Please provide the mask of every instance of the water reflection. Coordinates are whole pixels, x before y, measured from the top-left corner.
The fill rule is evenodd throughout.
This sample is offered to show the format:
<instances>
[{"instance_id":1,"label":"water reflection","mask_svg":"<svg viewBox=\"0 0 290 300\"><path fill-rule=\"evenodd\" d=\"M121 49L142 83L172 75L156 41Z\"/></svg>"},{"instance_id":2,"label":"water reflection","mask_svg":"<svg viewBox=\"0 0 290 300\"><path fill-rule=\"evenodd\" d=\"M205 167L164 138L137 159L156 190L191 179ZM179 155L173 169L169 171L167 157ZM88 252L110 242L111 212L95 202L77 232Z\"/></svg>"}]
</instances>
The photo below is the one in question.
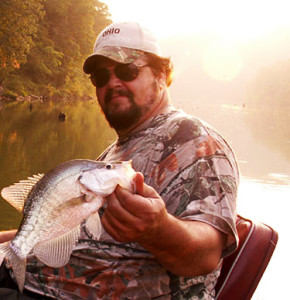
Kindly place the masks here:
<instances>
[{"instance_id":1,"label":"water reflection","mask_svg":"<svg viewBox=\"0 0 290 300\"><path fill-rule=\"evenodd\" d=\"M287 299L287 290L279 288L288 285L287 271L290 267L288 256L290 249L288 234L288 214L290 207L290 128L289 124L290 116L290 109L266 108L251 108L240 106L219 106L199 101L195 103L186 100L175 103L179 107L191 114L198 116L218 129L234 149L241 169L242 178L239 190L238 205L238 211L242 216L268 224L278 231L279 239L275 252L252 299L256 300Z\"/></svg>"},{"instance_id":2,"label":"water reflection","mask_svg":"<svg viewBox=\"0 0 290 300\"><path fill-rule=\"evenodd\" d=\"M260 220L274 227L279 233L279 242L271 262L253 299L283 299L284 295L278 295L279 291L283 294L284 290L277 287L287 285L287 276L281 276L282 271L280 265L286 269L290 268L288 261L289 246L287 228L290 193L290 141L289 112L285 110L249 109L245 107L233 106L220 106L208 104L195 104L189 101L173 103L191 114L198 116L218 129L225 137L235 151L239 162L243 178L241 183L238 202L238 212L246 217ZM0 189L30 175L45 172L62 162L76 158L88 158L93 159L105 149L116 137L114 132L108 126L95 101L77 102L20 103L0 104ZM0 230L14 228L18 226L22 215L0 198Z\"/></svg>"},{"instance_id":3,"label":"water reflection","mask_svg":"<svg viewBox=\"0 0 290 300\"><path fill-rule=\"evenodd\" d=\"M107 125L100 111L96 101L89 101L63 102L52 103L54 102L42 103L38 102L32 103L13 103L3 106L0 110L0 189L21 179L24 179L33 174L42 173L46 172L60 163L75 158L83 158L94 159L107 146L115 139L115 133ZM0 199L0 229L5 229L14 227L20 222L20 214L7 204L4 200ZM66 119L60 119L60 114L64 114Z\"/></svg>"},{"instance_id":4,"label":"water reflection","mask_svg":"<svg viewBox=\"0 0 290 300\"><path fill-rule=\"evenodd\" d=\"M269 147L274 153L270 156L275 162L275 153L284 156L286 161L290 162L290 110L288 109L269 108L265 107L266 108L258 108L249 111L245 116L246 123L249 127L257 143L265 145Z\"/></svg>"},{"instance_id":5,"label":"water reflection","mask_svg":"<svg viewBox=\"0 0 290 300\"><path fill-rule=\"evenodd\" d=\"M285 185L271 184L251 179L243 179L240 185L238 203L238 210L240 214L254 220L258 220L271 226L279 233L279 238L277 246L271 260L253 297L252 300L281 299L287 299L287 291L279 287L288 286L288 281L287 270L289 269L290 265L288 257L290 251L290 247L288 235L289 226L288 224L290 204L290 185Z\"/></svg>"},{"instance_id":6,"label":"water reflection","mask_svg":"<svg viewBox=\"0 0 290 300\"><path fill-rule=\"evenodd\" d=\"M21 102L1 105L0 116L0 189L19 180L34 174L45 172L62 162L76 158L88 158L93 159L105 149L116 137L114 131L109 128L95 101L61 101L42 103L38 102L30 103ZM269 185L290 184L290 132L289 121L290 113L286 110L256 108L252 109L240 106L213 105L204 103L203 105L197 104L187 101L182 101L174 104L189 113L198 116L218 129L231 145L236 153L243 178L249 178L256 181L265 182ZM0 197L0 229L15 227L20 219L20 215Z\"/></svg>"},{"instance_id":7,"label":"water reflection","mask_svg":"<svg viewBox=\"0 0 290 300\"><path fill-rule=\"evenodd\" d=\"M286 184L290 184L290 125L289 127L290 114L289 110L284 109L250 108L241 106L237 106L202 104L195 104L189 101L179 101L176 105L191 114L198 116L219 130L233 148L235 152L240 165L241 173L244 177L253 178L271 183Z\"/></svg>"}]
</instances>

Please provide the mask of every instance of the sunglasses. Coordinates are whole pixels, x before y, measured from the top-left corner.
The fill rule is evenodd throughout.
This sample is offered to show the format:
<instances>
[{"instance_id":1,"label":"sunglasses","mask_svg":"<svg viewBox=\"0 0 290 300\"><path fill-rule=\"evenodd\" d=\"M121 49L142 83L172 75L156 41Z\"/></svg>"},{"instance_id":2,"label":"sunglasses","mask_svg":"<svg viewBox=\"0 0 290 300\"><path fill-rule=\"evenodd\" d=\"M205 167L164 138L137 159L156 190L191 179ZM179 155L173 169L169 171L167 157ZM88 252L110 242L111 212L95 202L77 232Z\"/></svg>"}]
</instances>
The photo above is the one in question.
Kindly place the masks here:
<instances>
[{"instance_id":1,"label":"sunglasses","mask_svg":"<svg viewBox=\"0 0 290 300\"><path fill-rule=\"evenodd\" d=\"M149 66L149 64L139 65L133 64L135 63L131 63L129 64L118 64L114 69L114 73L117 78L123 81L128 82L135 80L138 77L139 73L139 69L143 67ZM91 81L94 86L99 88L103 87L109 82L111 74L111 71L105 68L98 68L92 72L90 77Z\"/></svg>"}]
</instances>

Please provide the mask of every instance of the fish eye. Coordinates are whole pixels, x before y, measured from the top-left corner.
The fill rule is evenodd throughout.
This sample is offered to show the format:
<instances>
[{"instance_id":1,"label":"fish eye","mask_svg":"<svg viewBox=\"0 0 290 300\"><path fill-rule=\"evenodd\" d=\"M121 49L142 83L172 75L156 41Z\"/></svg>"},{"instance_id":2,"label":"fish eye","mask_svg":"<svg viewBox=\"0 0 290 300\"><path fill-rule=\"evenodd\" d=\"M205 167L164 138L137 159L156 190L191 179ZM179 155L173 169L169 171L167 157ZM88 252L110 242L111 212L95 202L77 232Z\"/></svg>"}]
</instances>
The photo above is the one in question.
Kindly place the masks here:
<instances>
[{"instance_id":1,"label":"fish eye","mask_svg":"<svg viewBox=\"0 0 290 300\"><path fill-rule=\"evenodd\" d=\"M107 164L106 164L105 168L109 170L113 168L113 165L109 163Z\"/></svg>"}]
</instances>

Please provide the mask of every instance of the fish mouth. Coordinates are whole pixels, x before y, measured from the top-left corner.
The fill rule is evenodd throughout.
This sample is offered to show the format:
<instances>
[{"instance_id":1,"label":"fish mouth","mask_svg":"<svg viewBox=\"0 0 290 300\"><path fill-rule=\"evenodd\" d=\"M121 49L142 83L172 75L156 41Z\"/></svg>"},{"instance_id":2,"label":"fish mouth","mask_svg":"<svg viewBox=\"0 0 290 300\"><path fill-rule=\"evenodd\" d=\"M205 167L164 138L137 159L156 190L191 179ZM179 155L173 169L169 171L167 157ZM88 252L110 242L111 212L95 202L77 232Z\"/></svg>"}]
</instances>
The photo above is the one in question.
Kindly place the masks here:
<instances>
[{"instance_id":1,"label":"fish mouth","mask_svg":"<svg viewBox=\"0 0 290 300\"><path fill-rule=\"evenodd\" d=\"M104 166L102 169L90 170L82 172L78 177L78 181L80 185L80 194L87 194L86 197L90 198L94 195L98 197L105 197L113 193L115 189L118 184L125 188L130 189L131 185L131 181L136 171L133 170L131 161L121 161L117 162L104 162Z\"/></svg>"},{"instance_id":2,"label":"fish mouth","mask_svg":"<svg viewBox=\"0 0 290 300\"><path fill-rule=\"evenodd\" d=\"M77 180L80 184L80 197L83 201L88 202L90 202L92 198L92 194L93 195L96 196L94 192L85 185L83 184L82 183L83 174L82 174L78 176ZM89 196L90 194L91 196Z\"/></svg>"}]
</instances>

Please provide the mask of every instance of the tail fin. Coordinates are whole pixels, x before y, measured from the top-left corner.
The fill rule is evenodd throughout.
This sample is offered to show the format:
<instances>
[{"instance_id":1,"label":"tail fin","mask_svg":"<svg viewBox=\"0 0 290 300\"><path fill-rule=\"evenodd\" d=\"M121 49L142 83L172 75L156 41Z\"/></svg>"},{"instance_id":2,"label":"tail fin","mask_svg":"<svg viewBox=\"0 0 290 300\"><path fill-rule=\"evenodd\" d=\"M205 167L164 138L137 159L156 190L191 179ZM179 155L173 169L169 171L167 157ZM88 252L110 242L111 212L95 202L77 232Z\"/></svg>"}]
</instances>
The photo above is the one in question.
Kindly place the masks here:
<instances>
[{"instance_id":1,"label":"tail fin","mask_svg":"<svg viewBox=\"0 0 290 300\"><path fill-rule=\"evenodd\" d=\"M26 259L20 259L13 250L10 246L10 241L0 245L0 253L3 253L6 258L8 259L12 266L13 273L14 275L20 291L21 292L23 291L25 279Z\"/></svg>"}]
</instances>

